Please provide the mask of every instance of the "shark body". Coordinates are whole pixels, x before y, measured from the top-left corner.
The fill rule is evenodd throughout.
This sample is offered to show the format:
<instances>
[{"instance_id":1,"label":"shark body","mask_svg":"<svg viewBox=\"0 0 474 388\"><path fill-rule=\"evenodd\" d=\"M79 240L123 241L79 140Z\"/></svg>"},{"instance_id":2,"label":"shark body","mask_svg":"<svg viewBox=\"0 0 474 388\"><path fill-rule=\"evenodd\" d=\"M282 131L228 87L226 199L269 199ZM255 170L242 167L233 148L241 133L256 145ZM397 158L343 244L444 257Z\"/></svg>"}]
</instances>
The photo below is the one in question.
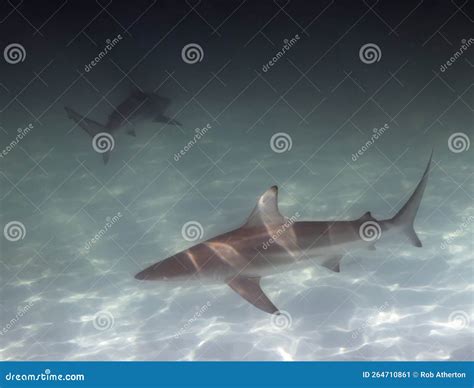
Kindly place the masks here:
<instances>
[{"instance_id":1,"label":"shark body","mask_svg":"<svg viewBox=\"0 0 474 388\"><path fill-rule=\"evenodd\" d=\"M136 133L134 127L135 125L149 121L181 126L181 123L166 116L165 112L170 104L170 100L166 98L153 93L147 93L139 90L135 90L128 95L126 99L117 106L109 115L106 123L102 124L98 122L81 115L69 107L65 107L67 115L71 119L93 138L93 137L102 132L112 134L127 125L131 126L126 133L136 138ZM105 165L109 161L110 152L105 152L103 155Z\"/></svg>"},{"instance_id":2,"label":"shark body","mask_svg":"<svg viewBox=\"0 0 474 388\"><path fill-rule=\"evenodd\" d=\"M239 228L212 238L174 255L149 267L137 274L135 278L141 280L174 281L187 281L191 279L226 283L237 293L256 307L270 314L279 314L279 310L265 294L259 285L262 277L295 269L299 265L304 266L317 264L335 272L340 272L340 261L347 252L363 249L373 250L375 242L386 236L401 233L408 237L410 243L418 248L422 246L413 228L413 224L427 181L431 158L419 183L409 199L393 218L377 220L368 212L358 219L349 221L312 221L292 222L281 215L278 209L278 190L276 186L271 187L259 198L256 206L245 224Z\"/></svg>"}]
</instances>

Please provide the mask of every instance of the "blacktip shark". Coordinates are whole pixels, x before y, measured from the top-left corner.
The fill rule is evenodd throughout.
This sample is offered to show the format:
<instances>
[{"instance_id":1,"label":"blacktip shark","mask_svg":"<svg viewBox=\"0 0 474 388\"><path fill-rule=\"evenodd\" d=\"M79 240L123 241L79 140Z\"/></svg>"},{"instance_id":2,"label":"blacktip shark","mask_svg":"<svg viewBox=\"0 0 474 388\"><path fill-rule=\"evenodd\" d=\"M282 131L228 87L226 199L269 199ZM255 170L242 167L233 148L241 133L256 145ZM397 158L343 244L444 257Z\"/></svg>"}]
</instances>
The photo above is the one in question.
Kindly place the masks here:
<instances>
[{"instance_id":1,"label":"blacktip shark","mask_svg":"<svg viewBox=\"0 0 474 388\"><path fill-rule=\"evenodd\" d=\"M164 113L170 104L170 100L166 98L153 93L148 93L137 90L133 90L122 103L119 104L110 114L106 123L102 124L79 114L71 108L65 107L67 115L71 119L93 138L100 133L104 133L112 134L129 123L133 126L127 130L127 134L135 137L136 135L133 125L149 121L181 126L181 123L176 120L167 117ZM110 150L103 153L104 164L108 162L110 154Z\"/></svg>"},{"instance_id":2,"label":"blacktip shark","mask_svg":"<svg viewBox=\"0 0 474 388\"><path fill-rule=\"evenodd\" d=\"M411 244L416 247L422 246L413 225L427 182L432 155L418 185L406 203L392 218L377 220L368 212L358 219L347 221L309 221L293 222L295 218L286 219L280 213L278 207L278 190L276 186L272 187L261 196L246 223L239 228L202 242L153 265L138 273L135 278L141 280L174 281L200 280L226 283L243 298L261 310L271 314L280 314L279 310L265 294L260 286L261 277L296 269L298 264L309 265L316 263L334 272L340 272L340 263L345 253L360 249L373 250L375 242L382 237L400 233L406 236Z\"/></svg>"}]
</instances>

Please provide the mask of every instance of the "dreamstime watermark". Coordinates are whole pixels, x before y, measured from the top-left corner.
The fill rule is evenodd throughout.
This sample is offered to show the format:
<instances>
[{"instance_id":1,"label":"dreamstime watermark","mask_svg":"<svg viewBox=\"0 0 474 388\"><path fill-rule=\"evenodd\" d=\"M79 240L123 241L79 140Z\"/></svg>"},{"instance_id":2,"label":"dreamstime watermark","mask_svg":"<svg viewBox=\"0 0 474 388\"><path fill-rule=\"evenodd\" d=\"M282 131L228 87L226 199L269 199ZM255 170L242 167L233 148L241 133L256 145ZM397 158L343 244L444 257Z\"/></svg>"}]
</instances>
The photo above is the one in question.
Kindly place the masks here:
<instances>
[{"instance_id":1,"label":"dreamstime watermark","mask_svg":"<svg viewBox=\"0 0 474 388\"><path fill-rule=\"evenodd\" d=\"M362 223L360 227L359 228L359 235L361 239L367 242L372 242L377 240L380 239L380 238L382 234L382 230L380 226L377 222L373 221L367 221L363 223Z\"/></svg>"},{"instance_id":2,"label":"dreamstime watermark","mask_svg":"<svg viewBox=\"0 0 474 388\"><path fill-rule=\"evenodd\" d=\"M4 335L15 326L22 317L32 308L34 304L30 301L27 305L23 307L19 307L15 316L15 317L10 320L0 331L0 335Z\"/></svg>"},{"instance_id":3,"label":"dreamstime watermark","mask_svg":"<svg viewBox=\"0 0 474 388\"><path fill-rule=\"evenodd\" d=\"M291 216L292 217L286 219L285 222L274 231L271 231L271 235L269 239L262 244L262 249L266 250L280 238L297 220L300 216L299 212L296 212L295 215Z\"/></svg>"},{"instance_id":4,"label":"dreamstime watermark","mask_svg":"<svg viewBox=\"0 0 474 388\"><path fill-rule=\"evenodd\" d=\"M114 48L123 38L119 33L115 38L106 40L106 45L103 50L99 52L99 53L92 61L85 65L85 68L84 68L86 72L90 72L94 66L95 66Z\"/></svg>"},{"instance_id":5,"label":"dreamstime watermark","mask_svg":"<svg viewBox=\"0 0 474 388\"><path fill-rule=\"evenodd\" d=\"M382 53L380 48L377 44L371 43L367 43L360 48L359 53L359 57L362 62L366 64L372 64L376 62L379 62L382 56Z\"/></svg>"},{"instance_id":6,"label":"dreamstime watermark","mask_svg":"<svg viewBox=\"0 0 474 388\"><path fill-rule=\"evenodd\" d=\"M26 235L26 229L23 223L19 221L11 221L5 225L4 230L4 236L8 241L13 242L19 241L24 239Z\"/></svg>"},{"instance_id":7,"label":"dreamstime watermark","mask_svg":"<svg viewBox=\"0 0 474 388\"><path fill-rule=\"evenodd\" d=\"M204 231L202 226L199 222L195 221L187 221L183 226L181 230L182 237L187 241L192 242L196 241L202 238L204 234Z\"/></svg>"},{"instance_id":8,"label":"dreamstime watermark","mask_svg":"<svg viewBox=\"0 0 474 388\"><path fill-rule=\"evenodd\" d=\"M272 327L278 330L284 330L289 329L292 325L292 317L290 313L286 311L283 310L271 315L271 323Z\"/></svg>"},{"instance_id":9,"label":"dreamstime watermark","mask_svg":"<svg viewBox=\"0 0 474 388\"><path fill-rule=\"evenodd\" d=\"M45 369L44 373L39 373L19 374L10 372L5 375L5 381L17 381L21 382L30 381L64 381L68 382L75 381L85 381L85 374L53 374L50 369Z\"/></svg>"},{"instance_id":10,"label":"dreamstime watermark","mask_svg":"<svg viewBox=\"0 0 474 388\"><path fill-rule=\"evenodd\" d=\"M374 145L377 140L389 129L389 126L390 125L386 124L380 128L375 128L373 129L373 133L369 140L364 144L360 147L356 153L352 154L352 161L355 162L373 145Z\"/></svg>"},{"instance_id":11,"label":"dreamstime watermark","mask_svg":"<svg viewBox=\"0 0 474 388\"><path fill-rule=\"evenodd\" d=\"M19 144L20 141L34 128L33 124L29 123L25 128L18 128L16 137L1 151L0 156L2 159Z\"/></svg>"},{"instance_id":12,"label":"dreamstime watermark","mask_svg":"<svg viewBox=\"0 0 474 388\"><path fill-rule=\"evenodd\" d=\"M283 153L291 150L292 146L292 139L290 135L284 132L278 132L273 135L270 140L270 146L272 150L276 153Z\"/></svg>"},{"instance_id":13,"label":"dreamstime watermark","mask_svg":"<svg viewBox=\"0 0 474 388\"><path fill-rule=\"evenodd\" d=\"M195 131L196 132L192 140L191 140L178 152L174 154L174 159L177 163L198 141L212 128L210 124L208 123L205 127L201 128L196 128Z\"/></svg>"},{"instance_id":14,"label":"dreamstime watermark","mask_svg":"<svg viewBox=\"0 0 474 388\"><path fill-rule=\"evenodd\" d=\"M389 303L386 301L385 303L380 306L375 308L377 311L377 315L372 316L368 319L357 329L352 332L352 338L354 339L358 338L361 334L363 334L366 328L374 325L381 314L384 314L386 309L389 307Z\"/></svg>"},{"instance_id":15,"label":"dreamstime watermark","mask_svg":"<svg viewBox=\"0 0 474 388\"><path fill-rule=\"evenodd\" d=\"M451 152L456 153L461 153L470 149L470 140L468 136L464 133L462 132L456 132L451 135L448 139L448 147Z\"/></svg>"},{"instance_id":16,"label":"dreamstime watermark","mask_svg":"<svg viewBox=\"0 0 474 388\"><path fill-rule=\"evenodd\" d=\"M193 316L193 317L188 320L174 335L174 339L177 339L185 333L193 323L205 313L211 306L211 301L206 301L208 302L199 308L197 310Z\"/></svg>"},{"instance_id":17,"label":"dreamstime watermark","mask_svg":"<svg viewBox=\"0 0 474 388\"><path fill-rule=\"evenodd\" d=\"M87 251L89 251L97 242L101 240L104 235L111 229L114 224L118 223L118 222L122 217L123 216L121 212L118 212L117 214L111 217L106 217L106 222L104 226L94 235L94 237L87 241L85 247L83 248Z\"/></svg>"},{"instance_id":18,"label":"dreamstime watermark","mask_svg":"<svg viewBox=\"0 0 474 388\"><path fill-rule=\"evenodd\" d=\"M95 151L102 154L113 150L115 146L115 142L113 137L110 133L106 132L100 132L93 137L92 142L92 146L94 150Z\"/></svg>"},{"instance_id":19,"label":"dreamstime watermark","mask_svg":"<svg viewBox=\"0 0 474 388\"><path fill-rule=\"evenodd\" d=\"M264 72L266 72L277 62L297 43L300 38L301 37L297 34L292 38L288 39L284 39L283 44L284 42L284 44L281 50L279 50L271 60L262 66L263 73Z\"/></svg>"},{"instance_id":20,"label":"dreamstime watermark","mask_svg":"<svg viewBox=\"0 0 474 388\"><path fill-rule=\"evenodd\" d=\"M12 64L17 64L24 61L26 58L26 51L24 47L20 44L18 43L12 43L5 47L4 52L4 58L7 63Z\"/></svg>"},{"instance_id":21,"label":"dreamstime watermark","mask_svg":"<svg viewBox=\"0 0 474 388\"><path fill-rule=\"evenodd\" d=\"M449 316L448 318L449 326L456 330L461 330L467 328L470 324L470 318L467 312L460 310L456 310L458 311L453 311Z\"/></svg>"},{"instance_id":22,"label":"dreamstime watermark","mask_svg":"<svg viewBox=\"0 0 474 388\"><path fill-rule=\"evenodd\" d=\"M461 43L462 43L461 47L450 57L450 59L440 66L440 72L444 72L461 57L474 42L474 38L469 38L468 40L464 39L462 39Z\"/></svg>"},{"instance_id":23,"label":"dreamstime watermark","mask_svg":"<svg viewBox=\"0 0 474 388\"><path fill-rule=\"evenodd\" d=\"M202 48L199 44L195 43L189 43L182 48L181 52L181 56L183 61L188 64L195 64L202 61L204 57L204 52Z\"/></svg>"},{"instance_id":24,"label":"dreamstime watermark","mask_svg":"<svg viewBox=\"0 0 474 388\"><path fill-rule=\"evenodd\" d=\"M114 317L110 312L106 311L101 311L94 315L93 324L94 328L100 331L104 331L109 329L113 327L114 325Z\"/></svg>"},{"instance_id":25,"label":"dreamstime watermark","mask_svg":"<svg viewBox=\"0 0 474 388\"><path fill-rule=\"evenodd\" d=\"M469 216L461 223L460 227L456 229L454 233L447 238L446 240L441 243L440 248L443 250L447 248L456 238L469 228L470 224L474 221L474 216Z\"/></svg>"}]
</instances>

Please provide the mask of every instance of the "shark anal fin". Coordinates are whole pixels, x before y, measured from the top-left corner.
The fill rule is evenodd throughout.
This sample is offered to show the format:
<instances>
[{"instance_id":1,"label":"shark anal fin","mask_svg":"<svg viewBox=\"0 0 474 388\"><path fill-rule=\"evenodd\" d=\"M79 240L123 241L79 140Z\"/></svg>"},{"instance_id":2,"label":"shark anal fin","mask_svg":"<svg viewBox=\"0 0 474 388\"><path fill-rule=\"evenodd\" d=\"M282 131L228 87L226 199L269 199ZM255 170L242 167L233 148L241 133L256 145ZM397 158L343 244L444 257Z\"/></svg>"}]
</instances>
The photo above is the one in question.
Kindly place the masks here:
<instances>
[{"instance_id":1,"label":"shark anal fin","mask_svg":"<svg viewBox=\"0 0 474 388\"><path fill-rule=\"evenodd\" d=\"M273 304L263 291L260 286L260 277L255 277L251 278L242 276L237 276L229 279L228 284L232 289L250 303L259 309L265 312L272 314L279 312L278 308Z\"/></svg>"},{"instance_id":2,"label":"shark anal fin","mask_svg":"<svg viewBox=\"0 0 474 388\"><path fill-rule=\"evenodd\" d=\"M322 265L324 267L332 271L336 272L340 272L340 262L343 257L343 255L336 255L327 259Z\"/></svg>"}]
</instances>

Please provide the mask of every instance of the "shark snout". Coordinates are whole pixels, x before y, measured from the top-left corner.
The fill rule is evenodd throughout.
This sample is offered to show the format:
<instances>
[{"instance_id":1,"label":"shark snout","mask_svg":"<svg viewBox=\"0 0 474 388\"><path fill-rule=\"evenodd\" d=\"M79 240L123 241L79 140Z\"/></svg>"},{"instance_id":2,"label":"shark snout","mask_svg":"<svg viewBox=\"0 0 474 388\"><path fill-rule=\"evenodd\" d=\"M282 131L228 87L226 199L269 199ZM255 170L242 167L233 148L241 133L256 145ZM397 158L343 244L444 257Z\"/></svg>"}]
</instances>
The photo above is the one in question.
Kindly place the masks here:
<instances>
[{"instance_id":1,"label":"shark snout","mask_svg":"<svg viewBox=\"0 0 474 388\"><path fill-rule=\"evenodd\" d=\"M149 280L160 281L175 280L191 276L196 273L196 269L191 263L187 254L183 253L179 253L147 268L135 275L135 279L140 280Z\"/></svg>"},{"instance_id":2,"label":"shark snout","mask_svg":"<svg viewBox=\"0 0 474 388\"><path fill-rule=\"evenodd\" d=\"M164 274L163 272L156 268L150 267L140 272L135 275L135 279L140 280L146 280L161 281L168 280L169 277Z\"/></svg>"},{"instance_id":3,"label":"shark snout","mask_svg":"<svg viewBox=\"0 0 474 388\"><path fill-rule=\"evenodd\" d=\"M135 279L140 280L147 280L147 277L146 270L140 272L135 275Z\"/></svg>"}]
</instances>

